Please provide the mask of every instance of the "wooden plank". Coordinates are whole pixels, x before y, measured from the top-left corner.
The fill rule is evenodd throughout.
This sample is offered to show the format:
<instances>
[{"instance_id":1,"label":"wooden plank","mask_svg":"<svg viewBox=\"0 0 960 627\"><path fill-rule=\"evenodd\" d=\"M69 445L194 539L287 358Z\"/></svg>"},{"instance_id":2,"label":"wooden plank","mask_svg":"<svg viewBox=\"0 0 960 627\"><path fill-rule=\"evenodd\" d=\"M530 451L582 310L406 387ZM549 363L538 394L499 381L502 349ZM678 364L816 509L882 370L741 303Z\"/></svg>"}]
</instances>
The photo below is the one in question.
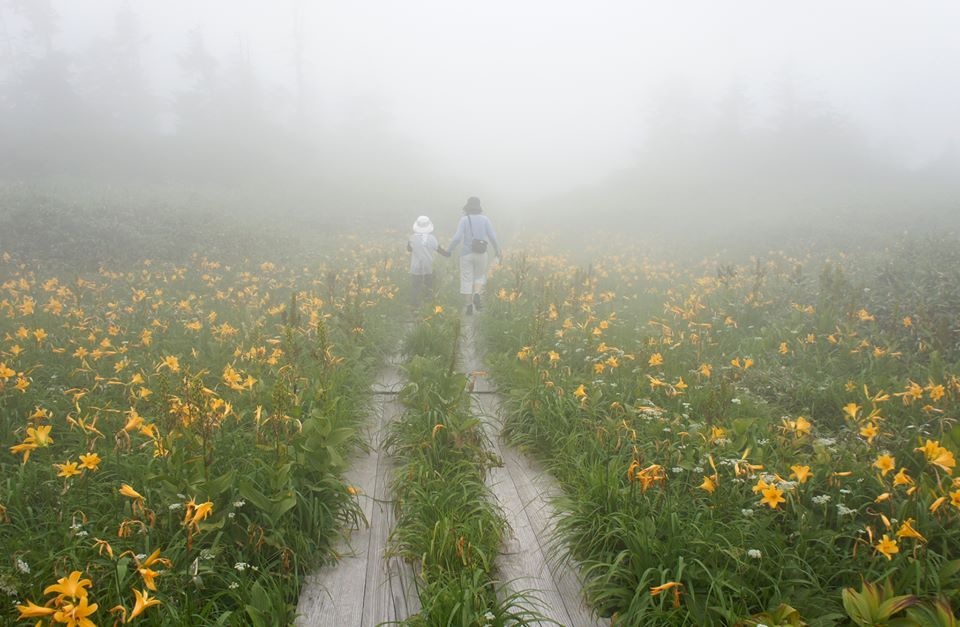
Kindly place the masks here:
<instances>
[{"instance_id":1,"label":"wooden plank","mask_svg":"<svg viewBox=\"0 0 960 627\"><path fill-rule=\"evenodd\" d=\"M343 530L344 535L337 541L336 550L341 557L335 563L324 566L306 579L299 600L295 625L315 627L373 626L389 621L405 619L418 610L412 569L400 560L385 560L385 547L394 520L389 484L391 465L382 445L387 424L399 415L399 405L392 396L374 397L373 417L365 428L366 452L356 456L344 475L345 481L359 490L358 499L367 522L357 529ZM395 364L382 370L373 389L396 386L400 378Z\"/></svg>"},{"instance_id":2,"label":"wooden plank","mask_svg":"<svg viewBox=\"0 0 960 627\"><path fill-rule=\"evenodd\" d=\"M574 565L563 554L551 555L554 511L548 497L559 493L559 488L549 475L536 469L527 458L505 443L500 437L501 425L499 418L500 400L486 378L475 377L473 387L474 392L486 392L475 396L476 411L484 419L484 427L495 453L503 460L503 467L494 469L489 473L488 482L504 513L510 528L497 563L505 594L526 591L537 600L534 607L547 619L563 625L582 627L609 625L609 620L596 617L588 607L583 597L581 581ZM462 365L467 372L483 372L483 361L476 342L476 327L470 324L466 329L461 355Z\"/></svg>"}]
</instances>

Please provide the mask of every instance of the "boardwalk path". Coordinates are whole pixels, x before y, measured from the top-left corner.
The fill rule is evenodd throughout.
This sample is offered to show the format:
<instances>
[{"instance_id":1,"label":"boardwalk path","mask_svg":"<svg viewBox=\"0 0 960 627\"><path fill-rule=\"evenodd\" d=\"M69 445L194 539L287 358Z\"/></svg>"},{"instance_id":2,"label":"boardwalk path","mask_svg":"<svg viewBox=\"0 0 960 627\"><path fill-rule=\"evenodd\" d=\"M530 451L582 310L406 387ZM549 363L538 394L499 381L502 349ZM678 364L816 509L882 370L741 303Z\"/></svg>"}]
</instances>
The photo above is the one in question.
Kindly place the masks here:
<instances>
[{"instance_id":1,"label":"boardwalk path","mask_svg":"<svg viewBox=\"0 0 960 627\"><path fill-rule=\"evenodd\" d=\"M385 549L394 521L389 484L392 473L392 465L382 446L388 424L397 418L401 410L395 394L402 387L397 365L391 362L381 373L373 389L375 414L366 429L365 440L369 450L355 458L345 477L347 483L361 490L358 498L369 525L352 531L348 540L342 540L337 550L343 556L338 562L322 568L305 581L298 605L297 626L332 627L374 626L389 621L401 620L420 610L411 567L396 558L386 559Z\"/></svg>"},{"instance_id":2,"label":"boardwalk path","mask_svg":"<svg viewBox=\"0 0 960 627\"><path fill-rule=\"evenodd\" d=\"M307 579L301 594L296 625L304 627L371 627L389 621L403 620L419 610L412 569L400 560L385 557L386 542L394 521L389 486L392 465L381 447L387 424L398 417L401 410L394 394L401 386L396 364L391 364L382 373L374 387L376 414L367 429L366 440L370 450L356 458L344 479L361 490L360 503L370 526L354 530L340 545L341 561L319 570ZM497 564L501 581L508 582L507 591L527 590L540 601L535 609L555 623L572 627L591 627L610 624L593 617L583 602L577 574L559 560L548 558L547 543L553 532L551 521L553 511L546 499L558 490L551 478L538 470L524 457L499 440L499 400L483 376L474 376L475 410L483 417L486 432L505 466L491 470L488 482L507 519L510 529ZM461 364L468 373L483 371L481 357L476 349L474 325L466 325Z\"/></svg>"},{"instance_id":3,"label":"boardwalk path","mask_svg":"<svg viewBox=\"0 0 960 627\"><path fill-rule=\"evenodd\" d=\"M484 426L496 453L503 459L503 467L491 470L488 482L504 513L510 528L497 563L500 579L508 584L509 592L527 590L540 601L536 608L544 617L562 625L573 627L590 627L611 624L607 621L593 616L583 600L580 581L577 575L560 556L551 556L548 552L549 539L553 536L553 508L547 500L559 490L553 479L500 439L499 399L484 376L476 376L474 387L479 413L484 419ZM466 326L463 353L464 364L467 372L480 372L484 370L475 335L476 327Z\"/></svg>"}]
</instances>

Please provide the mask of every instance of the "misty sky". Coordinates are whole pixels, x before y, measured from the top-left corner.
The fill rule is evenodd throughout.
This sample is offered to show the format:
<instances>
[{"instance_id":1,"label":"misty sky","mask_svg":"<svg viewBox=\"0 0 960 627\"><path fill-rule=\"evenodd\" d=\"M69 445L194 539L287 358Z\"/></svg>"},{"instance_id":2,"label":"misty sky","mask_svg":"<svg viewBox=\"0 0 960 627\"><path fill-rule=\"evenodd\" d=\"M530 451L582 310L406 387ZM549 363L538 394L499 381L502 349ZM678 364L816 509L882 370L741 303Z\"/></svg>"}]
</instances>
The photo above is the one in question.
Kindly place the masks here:
<instances>
[{"instance_id":1,"label":"misty sky","mask_svg":"<svg viewBox=\"0 0 960 627\"><path fill-rule=\"evenodd\" d=\"M272 94L271 101L282 116L292 115L294 96L294 16L300 15L311 119L330 126L360 117L385 124L416 145L442 175L461 179L472 187L464 192L515 204L575 186L629 165L643 138L655 99L666 90L680 90L709 110L736 84L746 90L754 124L762 125L773 112L776 92L787 83L806 97L823 101L864 129L872 147L899 161L918 166L960 138L960 5L956 0L782 2L774 0L644 2L639 0L583 1L432 0L315 2L307 0L167 0L132 3L143 25L152 84L159 94L176 88L181 78L177 63L190 30L200 28L210 49L225 59L245 52ZM60 15L59 44L69 52L80 52L113 29L113 15L122 0L56 0L53 4ZM7 24L8 36L16 37L16 25Z\"/></svg>"}]
</instances>

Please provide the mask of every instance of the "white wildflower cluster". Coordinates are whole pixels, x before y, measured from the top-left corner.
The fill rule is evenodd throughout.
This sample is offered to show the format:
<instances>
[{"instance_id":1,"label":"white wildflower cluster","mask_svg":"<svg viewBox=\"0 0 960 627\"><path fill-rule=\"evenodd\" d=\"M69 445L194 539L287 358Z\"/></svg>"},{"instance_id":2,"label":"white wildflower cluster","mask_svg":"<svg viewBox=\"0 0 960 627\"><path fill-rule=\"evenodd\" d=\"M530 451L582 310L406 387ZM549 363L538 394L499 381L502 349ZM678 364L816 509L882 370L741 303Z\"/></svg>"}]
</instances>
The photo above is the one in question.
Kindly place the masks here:
<instances>
[{"instance_id":1,"label":"white wildflower cluster","mask_svg":"<svg viewBox=\"0 0 960 627\"><path fill-rule=\"evenodd\" d=\"M234 568L239 572L243 572L250 566L248 563L244 562L238 562L234 564Z\"/></svg>"},{"instance_id":2,"label":"white wildflower cluster","mask_svg":"<svg viewBox=\"0 0 960 627\"><path fill-rule=\"evenodd\" d=\"M729 401L733 404L739 405L742 403L741 399L737 398L733 398Z\"/></svg>"},{"instance_id":3,"label":"white wildflower cluster","mask_svg":"<svg viewBox=\"0 0 960 627\"><path fill-rule=\"evenodd\" d=\"M234 581L229 584L228 588L232 590L234 590L240 587L239 583Z\"/></svg>"},{"instance_id":4,"label":"white wildflower cluster","mask_svg":"<svg viewBox=\"0 0 960 627\"><path fill-rule=\"evenodd\" d=\"M831 500L831 496L826 494L816 495L811 498L812 502L817 505L826 505Z\"/></svg>"},{"instance_id":5,"label":"white wildflower cluster","mask_svg":"<svg viewBox=\"0 0 960 627\"><path fill-rule=\"evenodd\" d=\"M0 574L0 591L9 596L13 597L17 597L17 591L15 586L12 580L8 578L8 576L4 574Z\"/></svg>"},{"instance_id":6,"label":"white wildflower cluster","mask_svg":"<svg viewBox=\"0 0 960 627\"><path fill-rule=\"evenodd\" d=\"M836 443L836 439L827 437L820 437L815 440L815 444L826 447L833 447Z\"/></svg>"},{"instance_id":7,"label":"white wildflower cluster","mask_svg":"<svg viewBox=\"0 0 960 627\"><path fill-rule=\"evenodd\" d=\"M757 440L757 445L760 446L765 446L769 444L770 440L766 438L761 438Z\"/></svg>"},{"instance_id":8,"label":"white wildflower cluster","mask_svg":"<svg viewBox=\"0 0 960 627\"><path fill-rule=\"evenodd\" d=\"M763 556L762 555L761 551L756 549L749 549L747 552L747 556L753 559L759 559Z\"/></svg>"},{"instance_id":9,"label":"white wildflower cluster","mask_svg":"<svg viewBox=\"0 0 960 627\"><path fill-rule=\"evenodd\" d=\"M791 490L797 486L797 481L784 480L777 483L778 488L783 491L787 491Z\"/></svg>"},{"instance_id":10,"label":"white wildflower cluster","mask_svg":"<svg viewBox=\"0 0 960 627\"><path fill-rule=\"evenodd\" d=\"M178 510L182 508L182 504L180 503L173 503L169 505L168 506L168 510L173 511L174 511Z\"/></svg>"},{"instance_id":11,"label":"white wildflower cluster","mask_svg":"<svg viewBox=\"0 0 960 627\"><path fill-rule=\"evenodd\" d=\"M857 510L849 508L842 503L838 503L836 506L838 515L842 516L854 514L858 511Z\"/></svg>"},{"instance_id":12,"label":"white wildflower cluster","mask_svg":"<svg viewBox=\"0 0 960 627\"><path fill-rule=\"evenodd\" d=\"M752 517L754 514L754 510L750 508L745 508L741 509L741 514L745 517Z\"/></svg>"},{"instance_id":13,"label":"white wildflower cluster","mask_svg":"<svg viewBox=\"0 0 960 627\"><path fill-rule=\"evenodd\" d=\"M671 472L675 474L680 474L684 472L684 468L680 467L671 467Z\"/></svg>"},{"instance_id":14,"label":"white wildflower cluster","mask_svg":"<svg viewBox=\"0 0 960 627\"><path fill-rule=\"evenodd\" d=\"M16 567L18 571L24 574L30 574L31 570L28 563L22 559L18 557L16 560Z\"/></svg>"},{"instance_id":15,"label":"white wildflower cluster","mask_svg":"<svg viewBox=\"0 0 960 627\"><path fill-rule=\"evenodd\" d=\"M233 501L233 506L236 508L241 508L246 505L246 501L242 499L234 502Z\"/></svg>"}]
</instances>

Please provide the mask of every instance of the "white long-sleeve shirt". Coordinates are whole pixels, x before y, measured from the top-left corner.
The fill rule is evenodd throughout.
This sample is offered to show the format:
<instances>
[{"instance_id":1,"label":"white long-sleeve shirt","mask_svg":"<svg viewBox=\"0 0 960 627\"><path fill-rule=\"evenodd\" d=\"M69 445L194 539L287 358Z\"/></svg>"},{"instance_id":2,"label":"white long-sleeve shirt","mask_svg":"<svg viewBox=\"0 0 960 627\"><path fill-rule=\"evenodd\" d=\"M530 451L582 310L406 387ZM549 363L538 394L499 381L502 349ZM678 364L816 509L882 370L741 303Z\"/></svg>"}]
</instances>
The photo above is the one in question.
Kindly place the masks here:
<instances>
[{"instance_id":1,"label":"white long-sleeve shirt","mask_svg":"<svg viewBox=\"0 0 960 627\"><path fill-rule=\"evenodd\" d=\"M408 241L411 251L411 260L410 273L414 275L428 275L433 273L433 263L439 244L435 236L431 234L420 234L414 233L409 237Z\"/></svg>"}]
</instances>

